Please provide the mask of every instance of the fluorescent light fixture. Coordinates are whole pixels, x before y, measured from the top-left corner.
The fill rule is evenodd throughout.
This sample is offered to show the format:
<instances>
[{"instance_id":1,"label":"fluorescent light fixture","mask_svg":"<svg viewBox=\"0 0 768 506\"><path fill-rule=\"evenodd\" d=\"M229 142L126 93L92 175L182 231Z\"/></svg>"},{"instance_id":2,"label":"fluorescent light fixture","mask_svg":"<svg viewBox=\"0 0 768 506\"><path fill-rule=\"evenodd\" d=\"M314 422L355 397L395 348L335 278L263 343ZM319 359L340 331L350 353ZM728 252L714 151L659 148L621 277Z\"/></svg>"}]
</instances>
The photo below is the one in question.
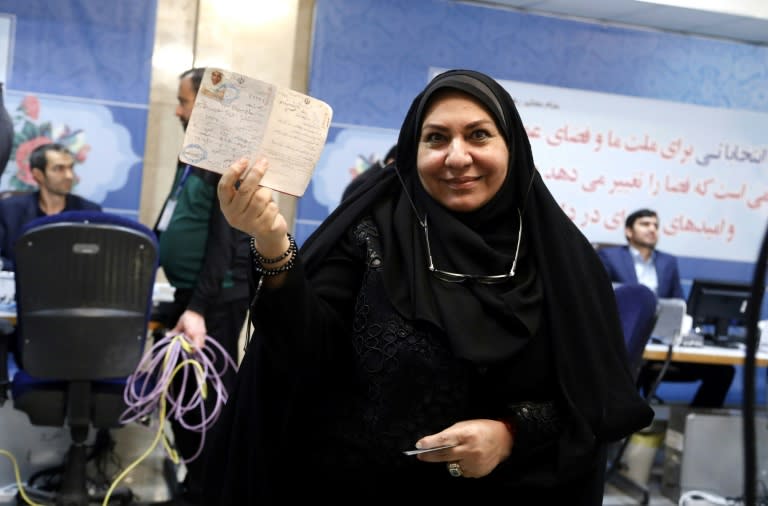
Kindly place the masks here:
<instances>
[{"instance_id":1,"label":"fluorescent light fixture","mask_svg":"<svg viewBox=\"0 0 768 506\"><path fill-rule=\"evenodd\" d=\"M765 0L634 0L639 2L692 9L697 10L714 12L738 16L763 19L768 19L768 2Z\"/></svg>"}]
</instances>

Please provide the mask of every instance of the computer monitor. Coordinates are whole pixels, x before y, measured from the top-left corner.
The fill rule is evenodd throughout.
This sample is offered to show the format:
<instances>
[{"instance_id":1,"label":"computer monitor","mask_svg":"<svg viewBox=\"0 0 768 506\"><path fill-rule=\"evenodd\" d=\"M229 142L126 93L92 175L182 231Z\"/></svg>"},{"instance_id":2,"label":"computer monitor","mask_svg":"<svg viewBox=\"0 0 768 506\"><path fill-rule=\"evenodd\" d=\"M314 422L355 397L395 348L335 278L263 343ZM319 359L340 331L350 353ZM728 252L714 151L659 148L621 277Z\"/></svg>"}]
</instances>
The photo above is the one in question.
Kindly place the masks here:
<instances>
[{"instance_id":1,"label":"computer monitor","mask_svg":"<svg viewBox=\"0 0 768 506\"><path fill-rule=\"evenodd\" d=\"M692 323L694 331L713 341L720 342L728 342L743 341L745 337L746 312L751 292L751 284L716 280L694 279L687 302L687 310L693 321Z\"/></svg>"}]
</instances>

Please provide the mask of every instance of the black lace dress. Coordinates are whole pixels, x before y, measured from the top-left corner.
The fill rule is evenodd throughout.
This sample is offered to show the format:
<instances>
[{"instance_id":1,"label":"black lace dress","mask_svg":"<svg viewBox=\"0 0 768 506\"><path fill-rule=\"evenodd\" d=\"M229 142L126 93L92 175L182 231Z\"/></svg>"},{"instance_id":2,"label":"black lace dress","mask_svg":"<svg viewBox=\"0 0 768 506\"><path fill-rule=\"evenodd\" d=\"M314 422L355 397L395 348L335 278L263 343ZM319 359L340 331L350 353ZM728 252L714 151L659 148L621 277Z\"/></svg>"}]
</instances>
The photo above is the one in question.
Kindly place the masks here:
<instances>
[{"instance_id":1,"label":"black lace dress","mask_svg":"<svg viewBox=\"0 0 768 506\"><path fill-rule=\"evenodd\" d=\"M329 286L315 279L316 292L301 293L300 268L290 273L291 280L278 291L263 294L256 306L256 320L293 323L265 332L278 338L266 344L269 356L285 379L281 389L299 374L305 379L298 388L288 388L283 392L313 392L293 401L281 427L275 427L285 451L269 458L271 465L286 471L270 478L276 496L287 498L305 486L328 498L359 498L361 493L375 491L375 497L408 498L418 491L430 491L425 498L456 499L464 493L476 499L504 492L514 493L521 500L553 500L585 493L601 495L599 471L577 485L555 486L556 444L562 427L558 419L557 379L546 334L535 337L519 354L500 364L477 365L453 356L446 338L430 326L404 320L392 309L382 285L382 263L375 225L366 219L355 227L333 255L341 273L347 261L360 264L361 279L337 279ZM426 463L404 454L419 438L442 430L459 421L478 418L506 418L518 414L519 428L511 457L482 479L457 479L450 476L444 464ZM307 316L318 311L327 315L339 312L338 326ZM354 306L354 312L346 314L338 308ZM313 297L324 292L321 303ZM292 484L303 484L298 490Z\"/></svg>"}]
</instances>

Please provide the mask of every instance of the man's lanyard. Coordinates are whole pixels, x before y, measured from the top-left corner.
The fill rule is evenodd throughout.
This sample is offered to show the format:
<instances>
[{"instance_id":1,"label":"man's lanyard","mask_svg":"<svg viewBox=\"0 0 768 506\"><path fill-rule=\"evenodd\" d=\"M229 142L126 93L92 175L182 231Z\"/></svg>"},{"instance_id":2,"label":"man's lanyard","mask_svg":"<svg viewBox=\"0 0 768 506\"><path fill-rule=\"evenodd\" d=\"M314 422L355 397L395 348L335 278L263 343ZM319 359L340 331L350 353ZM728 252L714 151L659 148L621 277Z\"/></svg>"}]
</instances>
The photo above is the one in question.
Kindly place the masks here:
<instances>
[{"instance_id":1,"label":"man's lanyard","mask_svg":"<svg viewBox=\"0 0 768 506\"><path fill-rule=\"evenodd\" d=\"M188 163L185 167L173 196L173 200L177 200L180 195L184 185L186 182L191 172L191 167Z\"/></svg>"},{"instance_id":2,"label":"man's lanyard","mask_svg":"<svg viewBox=\"0 0 768 506\"><path fill-rule=\"evenodd\" d=\"M178 199L185 184L191 172L191 166L187 164L175 190L174 191L172 196L167 201L157 225L157 230L161 232L166 230L172 218Z\"/></svg>"}]
</instances>

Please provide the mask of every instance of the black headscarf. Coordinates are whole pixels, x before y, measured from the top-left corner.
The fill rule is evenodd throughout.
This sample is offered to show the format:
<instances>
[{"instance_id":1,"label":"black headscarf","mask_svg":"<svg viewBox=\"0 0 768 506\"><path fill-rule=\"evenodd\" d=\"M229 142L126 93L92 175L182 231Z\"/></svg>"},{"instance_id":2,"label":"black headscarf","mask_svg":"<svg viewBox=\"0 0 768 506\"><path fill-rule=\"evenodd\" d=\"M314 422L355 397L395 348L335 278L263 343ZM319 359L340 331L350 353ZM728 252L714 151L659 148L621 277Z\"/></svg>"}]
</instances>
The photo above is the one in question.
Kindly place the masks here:
<instances>
[{"instance_id":1,"label":"black headscarf","mask_svg":"<svg viewBox=\"0 0 768 506\"><path fill-rule=\"evenodd\" d=\"M413 102L400 131L396 167L406 191L401 196L375 208L374 217L379 227L389 227L380 233L384 252L384 282L390 298L400 313L408 319L428 321L444 331L457 355L479 363L501 362L518 350L540 329L542 295L535 262L530 258L526 232L520 230L520 213L524 214L524 201L534 169L521 121L515 119L503 106L505 96L498 97L483 79L472 73L455 71L440 75ZM478 101L492 116L510 151L506 177L500 189L490 201L477 210L459 213L447 209L427 194L418 178L416 160L424 114L437 94L447 89L459 91ZM522 234L520 252L514 277L507 283L496 285L468 282L463 286L439 281L427 269L427 253L424 230L420 222L427 218L432 256L438 267L452 272L493 275L508 273L516 255L518 234Z\"/></svg>"},{"instance_id":2,"label":"black headscarf","mask_svg":"<svg viewBox=\"0 0 768 506\"><path fill-rule=\"evenodd\" d=\"M437 75L412 103L401 129L396 163L401 179L392 165L367 179L346 198L302 245L300 255L309 281L320 270L329 252L364 215L372 215L382 238L387 294L404 317L428 320L446 331L457 354L481 362L509 355L544 328L550 337L565 426L558 445L557 478L563 481L580 479L602 462L598 457L602 443L618 440L650 424L654 413L641 398L630 373L612 287L605 270L590 243L563 212L536 171L528 139L511 96L492 78L474 71L456 70ZM217 425L208 471L207 497L218 504L242 504L270 495L270 473L277 459L298 454L286 448L296 435L282 433L286 428L311 424L313 402L305 387L313 381L293 372L290 383L276 379L273 365L265 355L257 323L255 332L238 373L237 384ZM416 149L424 111L434 93L445 88L458 89L480 101L494 117L507 142L510 154L508 175L496 197L473 213L455 213L443 208L423 191L416 172ZM440 242L451 246L433 251L440 268L475 274L501 274L510 268L518 229L518 208L522 214L523 230L518 273L509 285L471 287L472 301L463 286L443 288L427 275L423 234L405 188L419 211L429 215L431 246ZM480 322L479 312L487 310L493 322Z\"/></svg>"}]
</instances>

